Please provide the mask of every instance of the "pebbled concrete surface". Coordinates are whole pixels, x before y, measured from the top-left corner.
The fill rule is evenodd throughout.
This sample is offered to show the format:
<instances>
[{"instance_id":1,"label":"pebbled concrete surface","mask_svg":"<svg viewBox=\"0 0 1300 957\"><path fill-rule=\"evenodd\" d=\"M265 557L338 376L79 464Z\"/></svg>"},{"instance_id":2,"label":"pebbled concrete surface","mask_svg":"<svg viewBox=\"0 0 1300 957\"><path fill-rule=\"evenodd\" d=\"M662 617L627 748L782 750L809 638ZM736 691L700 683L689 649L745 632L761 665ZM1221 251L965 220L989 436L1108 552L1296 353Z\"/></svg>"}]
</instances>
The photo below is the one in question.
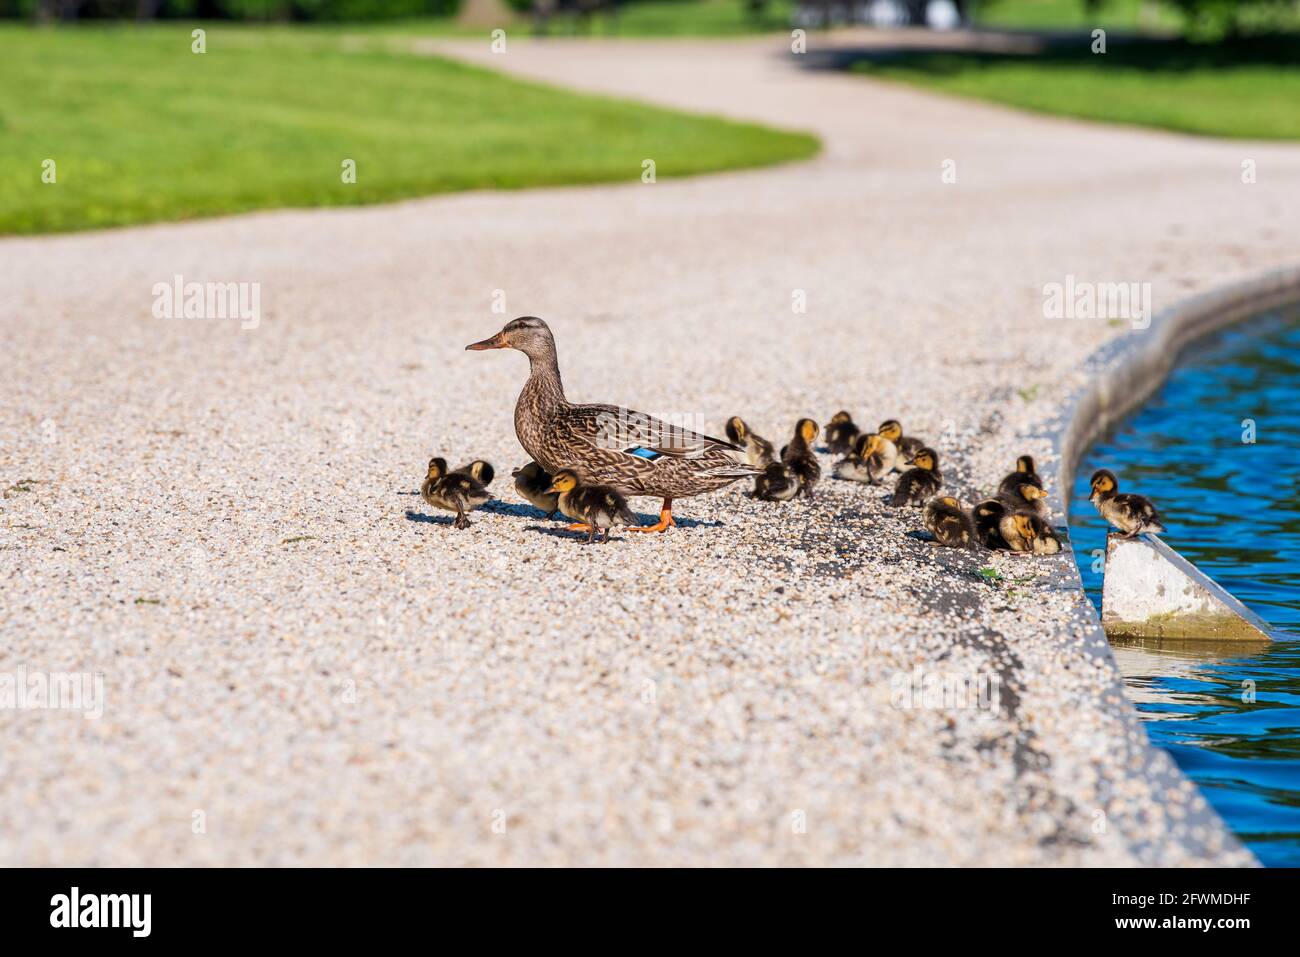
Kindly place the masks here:
<instances>
[{"instance_id":1,"label":"pebbled concrete surface","mask_svg":"<svg viewBox=\"0 0 1300 957\"><path fill-rule=\"evenodd\" d=\"M527 365L518 354L461 352L515 314L543 315L556 331L569 396L688 416L713 430L737 412L770 438L845 406L869 424L891 415L938 445L950 486L967 498L992 485L1022 448L1050 461L1053 418L1085 381L1084 357L1127 330L1099 321L1043 319L1044 282L1151 281L1155 306L1290 261L1300 237L1300 147L1212 141L1048 119L790 65L781 42L512 42L502 58L477 43L429 43L428 48L550 82L816 131L827 150L810 164L682 181L639 182L642 156L629 156L629 185L446 197L373 208L283 213L56 238L1 241L0 539L0 671L103 672L105 714L1 710L0 861L9 864L1120 864L1249 863L1188 782L1144 743L1065 562L938 551L916 536L920 514L887 509L879 492L828 480L811 506L752 503L741 488L678 503L679 530L587 548L560 534L509 488L508 469L523 463L510 417ZM460 534L414 494L428 456L494 461L500 500ZM153 319L151 286L179 273L196 280L260 282L263 322ZM975 687L997 675L997 707L902 707L898 687L917 671ZM1240 183L1242 159L1258 162L1259 183ZM490 311L496 289L505 291L507 317ZM943 160L956 161L957 183L941 182Z\"/></svg>"}]
</instances>

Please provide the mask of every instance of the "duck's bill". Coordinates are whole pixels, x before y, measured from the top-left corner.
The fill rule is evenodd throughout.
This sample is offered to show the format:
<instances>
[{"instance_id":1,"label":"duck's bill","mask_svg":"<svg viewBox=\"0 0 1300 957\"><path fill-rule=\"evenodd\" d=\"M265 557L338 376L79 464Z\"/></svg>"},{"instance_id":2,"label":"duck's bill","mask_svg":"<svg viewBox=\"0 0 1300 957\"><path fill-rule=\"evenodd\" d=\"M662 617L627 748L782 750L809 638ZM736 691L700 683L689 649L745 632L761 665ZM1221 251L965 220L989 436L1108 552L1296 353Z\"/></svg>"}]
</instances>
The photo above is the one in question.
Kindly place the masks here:
<instances>
[{"instance_id":1,"label":"duck's bill","mask_svg":"<svg viewBox=\"0 0 1300 957\"><path fill-rule=\"evenodd\" d=\"M561 491L553 485L546 489L544 494L557 494Z\"/></svg>"},{"instance_id":2,"label":"duck's bill","mask_svg":"<svg viewBox=\"0 0 1300 957\"><path fill-rule=\"evenodd\" d=\"M493 336L466 346L466 351L480 351L494 349L506 348L509 344L502 333L498 333Z\"/></svg>"}]
</instances>

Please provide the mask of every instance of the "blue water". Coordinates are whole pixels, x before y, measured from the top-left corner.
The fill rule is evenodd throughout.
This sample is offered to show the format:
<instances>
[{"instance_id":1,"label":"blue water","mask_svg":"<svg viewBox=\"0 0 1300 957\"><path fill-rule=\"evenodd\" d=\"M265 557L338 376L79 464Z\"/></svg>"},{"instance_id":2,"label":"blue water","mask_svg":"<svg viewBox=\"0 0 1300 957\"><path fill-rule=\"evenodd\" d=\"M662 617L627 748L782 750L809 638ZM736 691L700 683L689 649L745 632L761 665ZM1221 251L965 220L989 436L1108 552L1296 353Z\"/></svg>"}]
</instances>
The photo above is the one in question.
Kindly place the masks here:
<instances>
[{"instance_id":1,"label":"blue water","mask_svg":"<svg viewBox=\"0 0 1300 957\"><path fill-rule=\"evenodd\" d=\"M1127 685L1153 741L1168 751L1257 857L1268 866L1300 866L1300 314L1292 311L1243 324L1188 349L1167 383L1143 408L1090 450L1078 469L1071 504L1071 537L1088 596L1100 607L1101 575L1093 570L1096 549L1105 549L1105 526L1087 499L1092 471L1106 466L1118 475L1122 491L1137 491L1155 500L1169 531L1162 538L1282 632L1280 642L1247 648L1222 644L1115 642L1113 646ZM1255 681L1255 701L1243 702L1244 681Z\"/></svg>"}]
</instances>

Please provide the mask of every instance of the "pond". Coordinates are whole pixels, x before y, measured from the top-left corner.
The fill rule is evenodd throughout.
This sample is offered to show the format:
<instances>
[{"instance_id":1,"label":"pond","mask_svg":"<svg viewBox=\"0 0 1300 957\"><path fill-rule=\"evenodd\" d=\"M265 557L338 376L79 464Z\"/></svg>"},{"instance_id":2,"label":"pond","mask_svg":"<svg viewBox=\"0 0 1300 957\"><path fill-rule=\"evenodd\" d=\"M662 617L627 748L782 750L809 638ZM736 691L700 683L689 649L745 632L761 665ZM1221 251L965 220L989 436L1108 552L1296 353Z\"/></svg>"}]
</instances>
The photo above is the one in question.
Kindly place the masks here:
<instances>
[{"instance_id":1,"label":"pond","mask_svg":"<svg viewBox=\"0 0 1300 957\"><path fill-rule=\"evenodd\" d=\"M1091 472L1103 466L1117 473L1122 491L1137 491L1156 501L1168 530L1162 538L1277 629L1273 644L1247 647L1205 643L1114 642L1114 649L1128 690L1154 743L1167 749L1238 835L1266 866L1300 866L1300 309L1261 317L1196 343L1185 352L1165 385L1137 412L1089 450L1077 470L1070 508L1072 545L1090 598L1100 609L1101 582L1095 550L1105 549L1105 526L1088 499Z\"/></svg>"}]
</instances>

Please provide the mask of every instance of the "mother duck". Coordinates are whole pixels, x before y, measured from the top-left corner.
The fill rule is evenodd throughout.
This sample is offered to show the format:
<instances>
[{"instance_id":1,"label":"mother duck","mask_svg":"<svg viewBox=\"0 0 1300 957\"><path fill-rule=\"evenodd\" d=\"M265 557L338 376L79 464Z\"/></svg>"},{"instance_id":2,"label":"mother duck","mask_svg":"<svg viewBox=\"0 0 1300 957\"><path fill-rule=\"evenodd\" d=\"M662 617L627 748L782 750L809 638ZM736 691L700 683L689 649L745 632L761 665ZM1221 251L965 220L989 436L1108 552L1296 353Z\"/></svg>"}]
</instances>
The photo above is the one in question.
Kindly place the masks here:
<instances>
[{"instance_id":1,"label":"mother duck","mask_svg":"<svg viewBox=\"0 0 1300 957\"><path fill-rule=\"evenodd\" d=\"M645 414L607 404L572 404L565 398L553 335L543 319L528 316L512 320L496 335L465 347L470 351L510 348L523 352L530 359L531 371L515 407L515 429L522 447L551 475L566 469L576 472L586 484L608 485L627 495L662 497L663 503L658 523L628 530L659 533L676 524L671 513L672 500L716 490L759 471L732 458L731 452L744 453L737 445L660 421Z\"/></svg>"}]
</instances>

